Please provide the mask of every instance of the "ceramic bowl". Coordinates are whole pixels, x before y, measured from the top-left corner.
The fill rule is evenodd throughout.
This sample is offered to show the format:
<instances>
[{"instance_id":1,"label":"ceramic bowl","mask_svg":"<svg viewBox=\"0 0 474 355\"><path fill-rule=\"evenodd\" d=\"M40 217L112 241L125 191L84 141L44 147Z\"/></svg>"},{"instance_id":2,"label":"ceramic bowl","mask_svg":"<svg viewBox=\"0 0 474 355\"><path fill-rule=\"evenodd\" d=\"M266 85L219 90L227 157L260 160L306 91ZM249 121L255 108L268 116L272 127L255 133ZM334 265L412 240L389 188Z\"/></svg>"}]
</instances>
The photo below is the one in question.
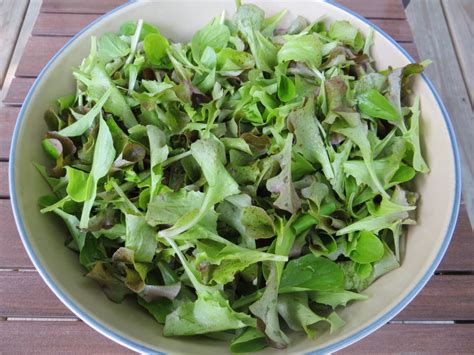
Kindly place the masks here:
<instances>
[{"instance_id":1,"label":"ceramic bowl","mask_svg":"<svg viewBox=\"0 0 474 355\"><path fill-rule=\"evenodd\" d=\"M228 344L204 338L166 338L162 336L162 328L154 319L132 302L114 304L107 299L95 282L85 277L76 254L64 247L65 228L56 218L40 214L37 204L38 197L49 192L48 188L34 168L32 161L44 162L45 155L40 148L43 132L48 130L41 116L54 99L74 90L74 82L70 70L89 54L90 36L117 30L123 22L141 18L158 26L163 34L175 41L189 40L194 32L224 10L232 14L235 10L234 1L202 0L161 0L130 2L112 11L89 25L66 44L43 69L26 98L15 128L10 158L10 189L14 215L24 246L43 279L62 302L91 327L124 346L140 352L156 352L222 354L228 352ZM330 352L343 348L366 336L386 323L406 306L424 286L435 270L448 246L457 218L460 196L460 166L454 134L448 115L432 85L424 75L415 80L414 91L421 97L422 125L421 129L424 152L431 169L431 173L417 178L417 190L421 196L417 214L417 224L409 228L404 259L401 267L378 280L363 293L371 296L369 300L352 304L339 313L347 324L334 334L325 334L312 341L304 335L293 334L291 346L283 352ZM413 60L395 41L375 26L356 14L332 2L301 0L253 0L270 15L282 9L289 9L287 19L300 14L312 20L323 16L329 20L348 20L366 34L370 27L375 28L373 55L379 68L404 66ZM279 353L274 349L266 349L263 353Z\"/></svg>"}]
</instances>

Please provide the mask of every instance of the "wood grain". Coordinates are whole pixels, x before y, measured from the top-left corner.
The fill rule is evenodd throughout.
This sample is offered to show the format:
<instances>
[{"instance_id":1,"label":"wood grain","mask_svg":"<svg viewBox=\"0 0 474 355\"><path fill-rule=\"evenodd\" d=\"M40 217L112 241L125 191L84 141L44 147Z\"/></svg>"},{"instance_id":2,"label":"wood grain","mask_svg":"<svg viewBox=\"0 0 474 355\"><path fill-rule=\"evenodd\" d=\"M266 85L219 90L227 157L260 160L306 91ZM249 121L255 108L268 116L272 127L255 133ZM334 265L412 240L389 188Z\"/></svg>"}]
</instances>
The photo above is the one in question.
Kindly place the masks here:
<instances>
[{"instance_id":1,"label":"wood grain","mask_svg":"<svg viewBox=\"0 0 474 355\"><path fill-rule=\"evenodd\" d=\"M93 0L70 0L66 1L62 0L43 0L41 12L62 13L92 14L102 14L111 10L125 3L125 0L99 0L101 1Z\"/></svg>"},{"instance_id":2,"label":"wood grain","mask_svg":"<svg viewBox=\"0 0 474 355\"><path fill-rule=\"evenodd\" d=\"M31 34L35 36L41 35L50 36L72 36L101 15L97 14L62 14L59 16L54 13L42 13L38 18Z\"/></svg>"},{"instance_id":3,"label":"wood grain","mask_svg":"<svg viewBox=\"0 0 474 355\"><path fill-rule=\"evenodd\" d=\"M2 87L3 83L9 63L15 47L17 38L21 28L28 3L28 0L2 0L0 3L0 33L2 38L0 48L0 90Z\"/></svg>"},{"instance_id":4,"label":"wood grain","mask_svg":"<svg viewBox=\"0 0 474 355\"><path fill-rule=\"evenodd\" d=\"M453 42L461 67L471 101L471 106L474 106L474 61L473 46L474 36L473 32L474 14L474 4L472 0L443 0L442 4L447 22Z\"/></svg>"},{"instance_id":5,"label":"wood grain","mask_svg":"<svg viewBox=\"0 0 474 355\"><path fill-rule=\"evenodd\" d=\"M23 55L18 66L16 73L16 77L36 77L42 69L56 52L63 47L70 38L71 37L60 36L56 37L38 36L32 36L28 41Z\"/></svg>"},{"instance_id":6,"label":"wood grain","mask_svg":"<svg viewBox=\"0 0 474 355\"><path fill-rule=\"evenodd\" d=\"M15 107L2 107L0 110L0 159L4 160L8 159L10 147L11 139L13 132L14 126L19 112L19 108Z\"/></svg>"},{"instance_id":7,"label":"wood grain","mask_svg":"<svg viewBox=\"0 0 474 355\"><path fill-rule=\"evenodd\" d=\"M432 80L449 112L456 135L461 158L462 174L462 189L463 197L468 209L471 221L474 225L474 162L472 158L474 153L474 115L464 83L461 71L459 66L441 5L440 0L418 0L410 2L408 15L420 56L424 58L429 58L434 62L426 70L427 76ZM473 43L472 39L464 45L468 48ZM472 81L472 77L466 79ZM472 48L469 53L472 55Z\"/></svg>"},{"instance_id":8,"label":"wood grain","mask_svg":"<svg viewBox=\"0 0 474 355\"><path fill-rule=\"evenodd\" d=\"M126 2L122 0L103 0L99 1L93 0L70 0L66 1L56 0L44 0L41 11L45 13L64 13L87 14L102 14ZM378 18L405 19L405 13L401 1L385 0L378 0L376 6L374 6L373 0L339 0L337 2L343 5L365 17L370 18Z\"/></svg>"},{"instance_id":9,"label":"wood grain","mask_svg":"<svg viewBox=\"0 0 474 355\"><path fill-rule=\"evenodd\" d=\"M358 342L339 352L336 354L398 354L402 353L417 354L469 354L474 348L474 324L387 324L372 334Z\"/></svg>"},{"instance_id":10,"label":"wood grain","mask_svg":"<svg viewBox=\"0 0 474 355\"><path fill-rule=\"evenodd\" d=\"M11 84L6 96L3 101L4 104L9 105L16 106L20 106L23 102L29 90L33 84L35 78L14 78Z\"/></svg>"},{"instance_id":11,"label":"wood grain","mask_svg":"<svg viewBox=\"0 0 474 355\"><path fill-rule=\"evenodd\" d=\"M397 320L425 320L474 320L474 275L434 275L426 286L414 300L400 313L394 318Z\"/></svg>"},{"instance_id":12,"label":"wood grain","mask_svg":"<svg viewBox=\"0 0 474 355\"><path fill-rule=\"evenodd\" d=\"M438 271L443 272L457 271L468 272L474 272L474 233L467 214L466 205L462 203L459 215L455 230L449 247L443 259L438 268Z\"/></svg>"},{"instance_id":13,"label":"wood grain","mask_svg":"<svg viewBox=\"0 0 474 355\"><path fill-rule=\"evenodd\" d=\"M131 351L106 338L80 321L0 321L0 342L3 354L28 354L33 352L39 354L132 354Z\"/></svg>"},{"instance_id":14,"label":"wood grain","mask_svg":"<svg viewBox=\"0 0 474 355\"><path fill-rule=\"evenodd\" d=\"M1 180L0 187L0 199L6 198L9 196L8 181L8 163L4 162L0 162L0 182Z\"/></svg>"},{"instance_id":15,"label":"wood grain","mask_svg":"<svg viewBox=\"0 0 474 355\"><path fill-rule=\"evenodd\" d=\"M0 275L0 317L50 317L76 317L61 302L52 292L44 282L36 271L25 272L23 271L2 271Z\"/></svg>"},{"instance_id":16,"label":"wood grain","mask_svg":"<svg viewBox=\"0 0 474 355\"><path fill-rule=\"evenodd\" d=\"M0 269L9 269L34 268L23 246L15 224L9 200L0 200L0 257Z\"/></svg>"}]
</instances>

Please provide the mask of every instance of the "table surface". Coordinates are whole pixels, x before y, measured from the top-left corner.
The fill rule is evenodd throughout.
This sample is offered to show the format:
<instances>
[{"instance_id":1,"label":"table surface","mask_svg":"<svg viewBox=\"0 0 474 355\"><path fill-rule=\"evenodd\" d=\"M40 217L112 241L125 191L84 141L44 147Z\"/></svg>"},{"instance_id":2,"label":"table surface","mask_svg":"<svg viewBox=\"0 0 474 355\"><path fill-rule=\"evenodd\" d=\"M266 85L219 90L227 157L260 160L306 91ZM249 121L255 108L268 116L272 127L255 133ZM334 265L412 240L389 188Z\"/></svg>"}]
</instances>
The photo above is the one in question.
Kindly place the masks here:
<instances>
[{"instance_id":1,"label":"table surface","mask_svg":"<svg viewBox=\"0 0 474 355\"><path fill-rule=\"evenodd\" d=\"M123 3L123 0L43 0L41 10L11 85L3 102L5 106L0 108L0 332L0 352L10 353L17 352L65 352L124 353L129 351L97 333L75 317L52 293L44 283L26 255L15 226L10 206L7 178L8 155L13 128L24 98L38 73L55 52L61 48L75 33L102 14ZM466 353L474 349L474 249L473 233L463 202L452 242L440 266L422 292L398 315L390 322L371 335L341 352L346 353L393 353L404 352L449 353ZM339 0L343 4L376 23L396 40L416 59L417 53L401 0Z\"/></svg>"}]
</instances>

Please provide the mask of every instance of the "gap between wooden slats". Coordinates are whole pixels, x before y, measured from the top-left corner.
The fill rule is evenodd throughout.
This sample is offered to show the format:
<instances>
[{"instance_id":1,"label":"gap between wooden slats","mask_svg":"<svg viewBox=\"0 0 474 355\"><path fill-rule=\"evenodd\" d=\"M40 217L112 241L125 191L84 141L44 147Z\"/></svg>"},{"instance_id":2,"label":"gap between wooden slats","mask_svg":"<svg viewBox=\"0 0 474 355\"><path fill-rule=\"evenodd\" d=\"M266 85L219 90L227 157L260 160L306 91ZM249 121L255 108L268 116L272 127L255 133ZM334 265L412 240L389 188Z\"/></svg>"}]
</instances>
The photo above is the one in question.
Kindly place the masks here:
<instances>
[{"instance_id":1,"label":"gap between wooden slats","mask_svg":"<svg viewBox=\"0 0 474 355\"><path fill-rule=\"evenodd\" d=\"M55 13L92 14L102 14L111 10L126 2L122 0L70 0L66 1L60 0L43 0L41 12L46 13ZM365 17L374 18L406 19L406 16L401 1L387 0L377 0L376 5L373 0L339 0L338 3L341 4Z\"/></svg>"}]
</instances>

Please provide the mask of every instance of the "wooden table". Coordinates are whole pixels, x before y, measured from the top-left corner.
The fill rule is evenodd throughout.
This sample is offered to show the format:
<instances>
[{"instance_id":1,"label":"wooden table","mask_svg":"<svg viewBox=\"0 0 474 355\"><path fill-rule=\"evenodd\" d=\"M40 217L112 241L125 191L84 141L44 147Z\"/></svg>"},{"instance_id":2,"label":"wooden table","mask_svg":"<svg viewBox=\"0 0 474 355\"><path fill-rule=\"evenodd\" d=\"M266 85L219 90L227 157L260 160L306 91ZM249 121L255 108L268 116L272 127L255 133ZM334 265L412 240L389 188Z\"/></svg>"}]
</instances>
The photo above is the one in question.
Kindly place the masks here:
<instances>
[{"instance_id":1,"label":"wooden table","mask_svg":"<svg viewBox=\"0 0 474 355\"><path fill-rule=\"evenodd\" d=\"M62 47L69 38L90 22L102 14L121 4L123 0L43 0L41 11L4 102L5 107L0 108L0 311L0 352L10 353L37 352L45 353L62 352L124 353L129 351L114 343L93 330L79 320L57 299L43 282L25 253L15 226L11 211L7 183L8 152L14 124L25 95L41 69L55 52ZM425 288L413 302L392 321L373 334L341 352L350 353L388 353L403 352L456 353L474 351L474 240L464 204L462 204L456 231L447 253L437 271ZM340 2L373 21L392 36L417 59L417 53L401 1L397 0L341 0Z\"/></svg>"}]
</instances>

